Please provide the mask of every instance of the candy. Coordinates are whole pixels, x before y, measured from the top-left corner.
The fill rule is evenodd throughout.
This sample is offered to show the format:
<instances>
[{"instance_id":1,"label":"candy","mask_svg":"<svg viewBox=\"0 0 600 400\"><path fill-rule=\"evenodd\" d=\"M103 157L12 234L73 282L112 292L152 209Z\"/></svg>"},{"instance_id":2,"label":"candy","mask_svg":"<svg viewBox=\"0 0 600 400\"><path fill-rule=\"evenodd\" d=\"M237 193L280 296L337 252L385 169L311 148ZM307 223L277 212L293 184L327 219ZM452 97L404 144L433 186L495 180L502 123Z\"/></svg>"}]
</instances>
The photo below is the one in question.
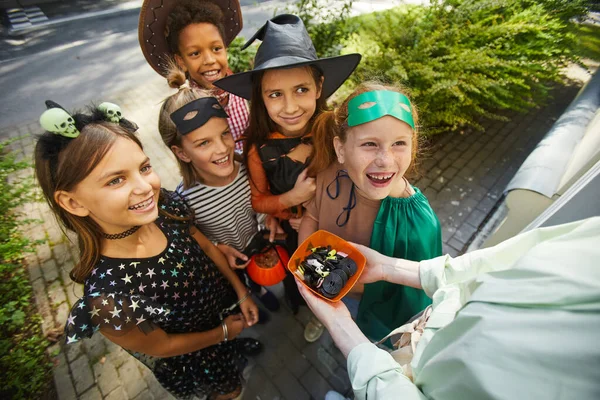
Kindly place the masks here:
<instances>
[{"instance_id":1,"label":"candy","mask_svg":"<svg viewBox=\"0 0 600 400\"><path fill-rule=\"evenodd\" d=\"M349 275L352 276L357 272L358 267L355 261L348 257L347 257L343 259L339 262L341 268L346 267L349 269Z\"/></svg>"},{"instance_id":2,"label":"candy","mask_svg":"<svg viewBox=\"0 0 600 400\"><path fill-rule=\"evenodd\" d=\"M339 275L342 279L343 287L346 284L349 278L349 275L344 271L340 269L336 269L331 271L331 274Z\"/></svg>"},{"instance_id":3,"label":"candy","mask_svg":"<svg viewBox=\"0 0 600 400\"><path fill-rule=\"evenodd\" d=\"M297 274L306 284L327 298L334 298L339 294L348 281L357 271L357 263L346 254L328 246L326 247L315 247L310 249L311 253L302 261L298 267Z\"/></svg>"}]
</instances>

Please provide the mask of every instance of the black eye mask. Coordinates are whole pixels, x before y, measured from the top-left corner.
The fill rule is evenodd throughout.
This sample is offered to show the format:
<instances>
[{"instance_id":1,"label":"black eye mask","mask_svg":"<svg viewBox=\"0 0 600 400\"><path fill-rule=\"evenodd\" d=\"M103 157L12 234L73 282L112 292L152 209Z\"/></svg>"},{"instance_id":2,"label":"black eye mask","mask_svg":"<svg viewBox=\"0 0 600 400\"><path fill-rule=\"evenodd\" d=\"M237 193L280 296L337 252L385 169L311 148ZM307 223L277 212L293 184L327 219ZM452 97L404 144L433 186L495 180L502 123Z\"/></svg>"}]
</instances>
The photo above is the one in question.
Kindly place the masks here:
<instances>
[{"instance_id":1,"label":"black eye mask","mask_svg":"<svg viewBox=\"0 0 600 400\"><path fill-rule=\"evenodd\" d=\"M182 135L186 135L202 126L212 117L217 117L227 119L228 115L214 97L206 97L204 98L197 99L189 103L170 114L170 118L175 124L179 133ZM191 118L185 119L186 115L193 112L197 113Z\"/></svg>"}]
</instances>

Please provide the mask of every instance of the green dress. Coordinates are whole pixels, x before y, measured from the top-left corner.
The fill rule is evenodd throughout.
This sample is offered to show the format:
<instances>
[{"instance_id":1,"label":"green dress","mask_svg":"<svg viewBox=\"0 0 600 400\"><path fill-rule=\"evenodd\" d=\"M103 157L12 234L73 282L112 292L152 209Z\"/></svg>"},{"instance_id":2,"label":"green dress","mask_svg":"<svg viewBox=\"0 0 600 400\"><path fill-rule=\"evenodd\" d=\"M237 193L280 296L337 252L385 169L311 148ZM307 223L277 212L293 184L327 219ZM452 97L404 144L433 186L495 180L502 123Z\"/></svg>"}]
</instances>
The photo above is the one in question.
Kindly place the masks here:
<instances>
[{"instance_id":1,"label":"green dress","mask_svg":"<svg viewBox=\"0 0 600 400\"><path fill-rule=\"evenodd\" d=\"M396 198L388 197L383 200L374 223L370 244L371 248L387 256L417 261L426 260L442 255L441 225L427 199L418 188L414 188L415 194L407 198ZM374 340L378 340L386 336L389 332L405 323L411 318L431 304L431 300L422 290L382 281L366 285L359 307L357 319L357 324L368 337Z\"/></svg>"}]
</instances>

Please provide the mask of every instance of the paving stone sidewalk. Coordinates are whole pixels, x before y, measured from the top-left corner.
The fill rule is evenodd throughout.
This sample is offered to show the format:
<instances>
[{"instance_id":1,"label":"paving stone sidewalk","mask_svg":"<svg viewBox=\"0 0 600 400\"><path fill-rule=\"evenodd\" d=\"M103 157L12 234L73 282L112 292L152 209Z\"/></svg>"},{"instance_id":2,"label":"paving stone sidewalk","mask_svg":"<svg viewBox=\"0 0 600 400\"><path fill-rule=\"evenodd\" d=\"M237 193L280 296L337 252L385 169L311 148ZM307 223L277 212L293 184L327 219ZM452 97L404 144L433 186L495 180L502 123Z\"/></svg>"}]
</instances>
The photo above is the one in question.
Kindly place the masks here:
<instances>
[{"instance_id":1,"label":"paving stone sidewalk","mask_svg":"<svg viewBox=\"0 0 600 400\"><path fill-rule=\"evenodd\" d=\"M486 131L443 135L432 142L421 161L421 176L413 181L429 199L443 226L444 251L452 255L460 254L501 198L503 189L526 157L576 94L577 87L558 90L549 105L515 117L509 122L485 123ZM303 329L310 315L305 308L295 317L285 305L279 312L271 314L271 323L245 331L246 335L258 338L265 344L265 351L257 358L243 399L311 399L322 400L327 391L333 389L351 396L345 361L327 333L316 343L308 344L303 338ZM120 348L97 334L91 339L67 346L63 344L63 338L47 350L55 362L54 379L59 399L168 399L172 398L156 381L149 371ZM31 239L47 239L26 259L38 309L43 318L42 329L46 335L63 328L71 307L82 293L81 286L71 283L68 274L77 258L76 249L58 228L46 205L40 202L24 206L26 217L41 221L22 228ZM179 181L178 171L173 157L162 144L156 128L160 103L170 92L163 79L158 78L132 91L95 101L109 101L120 104L126 116L139 124L142 143L165 187L172 190ZM42 131L36 120L4 130L0 136L21 137L10 146L20 157L31 159L34 141L31 135ZM28 169L20 178L33 172Z\"/></svg>"}]
</instances>

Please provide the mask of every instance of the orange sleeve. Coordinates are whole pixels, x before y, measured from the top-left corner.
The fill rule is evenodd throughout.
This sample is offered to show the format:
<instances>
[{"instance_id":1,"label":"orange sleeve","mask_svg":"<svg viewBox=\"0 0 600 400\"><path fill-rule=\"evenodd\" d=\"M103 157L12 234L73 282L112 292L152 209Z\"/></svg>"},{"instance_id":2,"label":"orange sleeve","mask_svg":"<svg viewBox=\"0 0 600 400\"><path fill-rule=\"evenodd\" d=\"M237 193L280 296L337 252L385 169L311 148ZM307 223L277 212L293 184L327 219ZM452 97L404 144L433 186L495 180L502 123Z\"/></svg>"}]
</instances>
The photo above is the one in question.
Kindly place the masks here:
<instances>
[{"instance_id":1,"label":"orange sleeve","mask_svg":"<svg viewBox=\"0 0 600 400\"><path fill-rule=\"evenodd\" d=\"M259 213L269 214L281 219L289 219L294 216L292 212L280 203L280 199L281 195L275 195L271 194L268 180L259 155L255 146L250 149L248 156L248 167L251 192L251 200L254 210Z\"/></svg>"}]
</instances>

